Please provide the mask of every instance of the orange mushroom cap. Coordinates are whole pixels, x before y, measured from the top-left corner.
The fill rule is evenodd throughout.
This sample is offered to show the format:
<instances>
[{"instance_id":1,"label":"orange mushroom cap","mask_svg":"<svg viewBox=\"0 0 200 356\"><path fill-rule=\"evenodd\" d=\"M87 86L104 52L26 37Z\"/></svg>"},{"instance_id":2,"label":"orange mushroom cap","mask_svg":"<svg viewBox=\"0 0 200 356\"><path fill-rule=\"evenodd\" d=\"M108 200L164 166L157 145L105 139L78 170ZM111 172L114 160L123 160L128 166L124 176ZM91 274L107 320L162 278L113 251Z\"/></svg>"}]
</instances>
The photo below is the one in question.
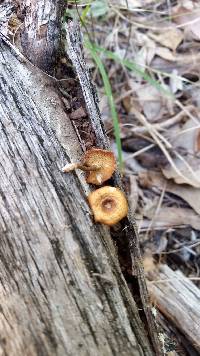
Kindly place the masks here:
<instances>
[{"instance_id":1,"label":"orange mushroom cap","mask_svg":"<svg viewBox=\"0 0 200 356\"><path fill-rule=\"evenodd\" d=\"M92 170L87 173L87 177L86 179L87 183L91 183L96 185L100 185L107 180L110 179L116 167L116 163L115 158L113 152L97 148L93 148L85 152L83 159L83 165L90 167L96 166L97 168L96 170Z\"/></svg>"},{"instance_id":2,"label":"orange mushroom cap","mask_svg":"<svg viewBox=\"0 0 200 356\"><path fill-rule=\"evenodd\" d=\"M127 215L128 211L128 205L127 200L123 192L119 189L114 187L109 186L105 186L90 193L88 197L89 204L94 216L95 221L103 224L110 225L114 225Z\"/></svg>"}]
</instances>

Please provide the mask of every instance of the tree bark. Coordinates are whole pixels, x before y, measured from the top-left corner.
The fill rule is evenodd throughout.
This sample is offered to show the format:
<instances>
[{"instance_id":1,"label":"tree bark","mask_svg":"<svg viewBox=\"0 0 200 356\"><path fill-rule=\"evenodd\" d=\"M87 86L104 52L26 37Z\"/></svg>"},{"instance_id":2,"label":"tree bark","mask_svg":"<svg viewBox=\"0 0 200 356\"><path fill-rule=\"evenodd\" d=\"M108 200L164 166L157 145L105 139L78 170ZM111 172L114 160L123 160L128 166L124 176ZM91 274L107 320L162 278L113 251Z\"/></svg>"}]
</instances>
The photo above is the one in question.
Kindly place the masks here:
<instances>
[{"instance_id":1,"label":"tree bark","mask_svg":"<svg viewBox=\"0 0 200 356\"><path fill-rule=\"evenodd\" d=\"M59 1L42 0L30 2L26 0L20 10L25 12L24 28L22 32L22 47L29 60L25 60L5 36L1 35L0 46L0 111L1 115L0 148L0 235L1 239L0 264L0 354L12 356L17 355L131 355L150 355L159 354L158 348L148 335L138 313L138 308L122 274L110 233L108 228L94 223L86 198L91 188L86 184L83 174L78 172L64 175L60 170L66 162L78 161L82 153L82 147L75 127L69 118L57 89L57 80L44 72L52 73L59 44L59 24L62 5Z\"/></svg>"}]
</instances>

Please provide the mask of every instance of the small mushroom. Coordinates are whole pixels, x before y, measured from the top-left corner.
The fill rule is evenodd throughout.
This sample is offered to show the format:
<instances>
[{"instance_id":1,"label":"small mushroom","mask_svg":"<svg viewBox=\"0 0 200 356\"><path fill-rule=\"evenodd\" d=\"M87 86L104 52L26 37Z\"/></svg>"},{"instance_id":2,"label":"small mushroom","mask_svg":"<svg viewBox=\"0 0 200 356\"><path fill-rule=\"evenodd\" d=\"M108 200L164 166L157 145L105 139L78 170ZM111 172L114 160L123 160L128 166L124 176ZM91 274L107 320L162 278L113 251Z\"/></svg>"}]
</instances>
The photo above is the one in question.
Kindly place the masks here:
<instances>
[{"instance_id":1,"label":"small mushroom","mask_svg":"<svg viewBox=\"0 0 200 356\"><path fill-rule=\"evenodd\" d=\"M66 165L62 170L64 172L68 172L78 168L82 170L87 171L86 181L89 183L95 184L96 185L100 185L111 177L115 169L116 165L116 163L115 158L113 153L109 151L97 148L93 148L87 151L86 151L82 158L82 161L79 163L71 163Z\"/></svg>"},{"instance_id":2,"label":"small mushroom","mask_svg":"<svg viewBox=\"0 0 200 356\"><path fill-rule=\"evenodd\" d=\"M128 205L127 200L123 192L119 189L114 187L109 186L105 186L90 193L88 197L89 204L94 216L95 221L104 224L111 226L119 222L123 218L127 215L128 211Z\"/></svg>"},{"instance_id":3,"label":"small mushroom","mask_svg":"<svg viewBox=\"0 0 200 356\"><path fill-rule=\"evenodd\" d=\"M115 157L114 156L113 152L96 148L87 151L84 156L84 164L88 166L95 166L95 164L98 168L97 170L88 172L87 175L87 182L90 183L97 185L100 185L107 180L110 179L115 169L116 165Z\"/></svg>"}]
</instances>

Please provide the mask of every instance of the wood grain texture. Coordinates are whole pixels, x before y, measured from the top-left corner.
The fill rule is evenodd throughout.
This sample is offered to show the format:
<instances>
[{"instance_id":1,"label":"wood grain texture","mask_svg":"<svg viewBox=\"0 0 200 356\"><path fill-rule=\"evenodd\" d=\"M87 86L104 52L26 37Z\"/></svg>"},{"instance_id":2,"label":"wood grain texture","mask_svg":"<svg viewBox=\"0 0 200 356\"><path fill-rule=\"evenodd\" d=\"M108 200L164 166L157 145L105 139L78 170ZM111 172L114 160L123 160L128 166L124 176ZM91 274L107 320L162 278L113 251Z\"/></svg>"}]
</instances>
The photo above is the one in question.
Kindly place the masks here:
<instances>
[{"instance_id":1,"label":"wood grain texture","mask_svg":"<svg viewBox=\"0 0 200 356\"><path fill-rule=\"evenodd\" d=\"M168 320L170 320L191 343L194 348L200 352L200 290L180 271L174 271L166 265L160 265L159 270L150 276L155 282L149 282L148 287L151 297L155 304Z\"/></svg>"},{"instance_id":2,"label":"wood grain texture","mask_svg":"<svg viewBox=\"0 0 200 356\"><path fill-rule=\"evenodd\" d=\"M64 5L64 1L60 0L24 0L20 2L21 12L24 18L24 25L22 29L21 36L21 43L25 56L33 63L44 70L52 73L55 64L60 42L60 31L62 23L61 19L62 11Z\"/></svg>"},{"instance_id":3,"label":"wood grain texture","mask_svg":"<svg viewBox=\"0 0 200 356\"><path fill-rule=\"evenodd\" d=\"M80 159L83 149L70 119L66 114L64 105L57 90L57 80L53 77L56 58L59 53L61 17L64 1L52 0L33 1L27 0L10 2L6 0L5 30L10 14L17 9L17 13L24 22L21 31L21 46L23 54L4 35L0 34L0 200L0 236L1 240L0 261L0 355L56 355L60 356L67 355L154 355L152 342L139 315L138 308L122 274L108 228L95 224L86 199L91 188L86 184L83 173L77 172L65 175L60 171L63 165ZM92 123L93 133L98 145L109 145L101 122L98 106L95 99L97 115L96 126ZM135 255L135 263L138 267L138 239L136 246L132 245ZM140 264L135 274L144 282ZM119 177L116 173L114 182L121 185ZM88 126L94 112L89 112ZM79 91L84 92L81 81ZM86 85L85 90L90 92ZM126 234L131 230L127 229Z\"/></svg>"},{"instance_id":4,"label":"wood grain texture","mask_svg":"<svg viewBox=\"0 0 200 356\"><path fill-rule=\"evenodd\" d=\"M0 335L0 351L2 355L137 355L153 355L149 342L139 317L137 308L121 273L108 229L94 224L86 199L86 193L89 189L81 175L71 174L65 175L60 171L64 162L74 160L81 154L77 138L54 87L54 82L36 68L18 61L6 46L1 41L0 68L0 111L1 115L0 148L0 235L1 239L0 262Z\"/></svg>"}]
</instances>

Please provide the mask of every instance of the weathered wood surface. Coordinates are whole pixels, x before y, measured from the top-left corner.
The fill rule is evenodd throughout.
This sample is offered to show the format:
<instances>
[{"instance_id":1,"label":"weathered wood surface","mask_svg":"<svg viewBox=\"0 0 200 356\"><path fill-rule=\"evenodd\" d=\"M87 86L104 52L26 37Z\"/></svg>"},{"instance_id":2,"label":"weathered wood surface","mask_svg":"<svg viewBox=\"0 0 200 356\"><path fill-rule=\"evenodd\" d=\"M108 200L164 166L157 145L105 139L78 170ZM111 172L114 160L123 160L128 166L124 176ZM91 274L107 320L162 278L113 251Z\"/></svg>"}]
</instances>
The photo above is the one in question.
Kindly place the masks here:
<instances>
[{"instance_id":1,"label":"weathered wood surface","mask_svg":"<svg viewBox=\"0 0 200 356\"><path fill-rule=\"evenodd\" d=\"M65 175L61 172L62 166L68 161L75 161L80 158L82 152L78 138L56 89L55 80L28 62L22 62L2 36L0 43L0 169L0 236L1 240L0 259L0 351L1 355L135 355L154 355L149 337L139 316L138 309L123 277L118 263L115 249L111 239L109 229L94 223L88 206L86 197L90 188L85 182L83 174L78 172ZM24 53L35 64L51 73L59 40L56 36L59 32L55 31L55 39L52 46L52 37L53 29L59 29L60 14L62 2L47 1L27 1L22 2L21 6L25 14L25 26L22 32L22 48L28 48ZM39 28L45 24L45 32ZM36 19L36 24L31 23Z\"/></svg>"},{"instance_id":2,"label":"weathered wood surface","mask_svg":"<svg viewBox=\"0 0 200 356\"><path fill-rule=\"evenodd\" d=\"M1 354L16 355L111 355L115 354L134 355L152 355L151 349L142 328L137 309L119 269L108 229L94 224L86 199L88 189L82 176L71 174L64 175L61 170L64 161L76 159L78 143L76 136L56 94L51 81L36 69L20 63L11 55L9 50L1 42L0 74L1 95L0 180L0 218L1 236L0 269L1 290L0 297L1 309L0 318ZM50 117L55 117L64 142L60 143L48 125Z\"/></svg>"},{"instance_id":3,"label":"weathered wood surface","mask_svg":"<svg viewBox=\"0 0 200 356\"><path fill-rule=\"evenodd\" d=\"M62 9L65 3L64 1L59 0L49 1L51 0L43 1L45 0L40 1L36 0L32 1L24 0L19 2L20 6L20 12L24 15L24 25L21 32L21 41L23 52L28 59L33 63L44 70L48 71L53 72L54 65L56 61L60 43L62 20L61 22Z\"/></svg>"},{"instance_id":4,"label":"weathered wood surface","mask_svg":"<svg viewBox=\"0 0 200 356\"><path fill-rule=\"evenodd\" d=\"M200 352L200 291L191 280L184 276L184 275L180 270L174 271L170 269L167 265L160 265L158 273L156 272L150 276L154 282L148 282L148 287L152 300L159 309L166 317L169 320L173 323L186 338L191 342L192 346Z\"/></svg>"},{"instance_id":5,"label":"weathered wood surface","mask_svg":"<svg viewBox=\"0 0 200 356\"><path fill-rule=\"evenodd\" d=\"M91 128L95 136L97 146L102 148L109 149L108 139L105 133L100 114L98 103L98 99L93 85L91 81L89 71L86 65L83 54L81 36L79 27L77 23L73 21L69 21L67 25L65 26L67 42L67 53L72 62L80 82L81 87L85 101L86 107L89 114L89 120L91 124ZM121 229L117 232L127 240L127 249L129 250L131 262L132 276L134 277L139 289L138 297L135 290L135 297L140 299L144 313L149 334L156 353L160 355L160 342L158 338L157 330L154 318L152 314L150 302L145 280L139 244L139 237L134 217L130 208L128 216L121 224ZM114 185L123 190L123 187L120 176L118 171L116 171L113 176Z\"/></svg>"}]
</instances>

